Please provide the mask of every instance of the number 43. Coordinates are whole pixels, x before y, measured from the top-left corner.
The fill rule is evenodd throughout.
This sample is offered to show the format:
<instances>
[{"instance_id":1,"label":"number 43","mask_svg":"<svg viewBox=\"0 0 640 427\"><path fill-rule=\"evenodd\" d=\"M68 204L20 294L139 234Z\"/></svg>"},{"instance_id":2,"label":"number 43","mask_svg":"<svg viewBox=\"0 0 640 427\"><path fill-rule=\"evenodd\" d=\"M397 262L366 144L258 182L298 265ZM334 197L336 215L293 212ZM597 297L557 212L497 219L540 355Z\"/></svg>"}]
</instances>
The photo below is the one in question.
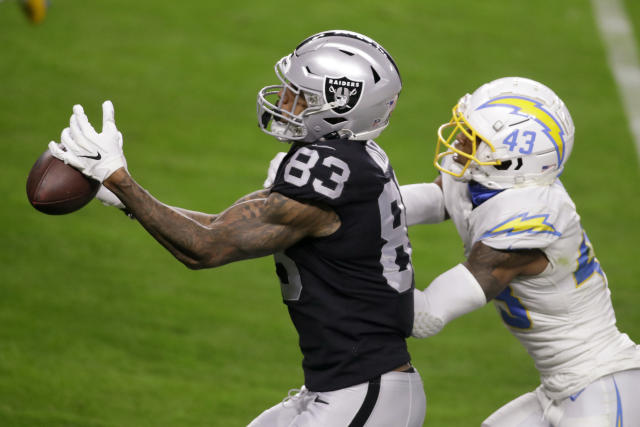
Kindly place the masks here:
<instances>
[{"instance_id":1,"label":"number 43","mask_svg":"<svg viewBox=\"0 0 640 427\"><path fill-rule=\"evenodd\" d=\"M518 150L519 153L524 154L531 154L533 150L534 142L536 138L536 132L530 131L522 131L522 136L525 147L520 147ZM519 130L517 128L503 140L503 144L509 147L509 151L514 151L519 144L518 143Z\"/></svg>"}]
</instances>

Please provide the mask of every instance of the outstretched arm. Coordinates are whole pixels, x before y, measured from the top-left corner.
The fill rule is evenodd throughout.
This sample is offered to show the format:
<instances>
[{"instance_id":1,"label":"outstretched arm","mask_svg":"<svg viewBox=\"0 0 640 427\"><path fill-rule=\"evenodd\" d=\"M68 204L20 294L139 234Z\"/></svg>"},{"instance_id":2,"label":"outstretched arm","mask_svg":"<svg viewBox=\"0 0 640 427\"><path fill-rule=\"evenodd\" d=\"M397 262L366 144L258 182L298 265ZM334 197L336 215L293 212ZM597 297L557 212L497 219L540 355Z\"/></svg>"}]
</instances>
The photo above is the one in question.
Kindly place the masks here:
<instances>
[{"instance_id":1,"label":"outstretched arm","mask_svg":"<svg viewBox=\"0 0 640 427\"><path fill-rule=\"evenodd\" d=\"M131 218L134 219L133 215L115 194L103 185L101 185L95 197L105 205L115 207L122 211ZM218 218L218 214L210 214L202 212L190 210L178 207L172 206L173 209L183 214L204 226L209 226ZM233 204L236 204L254 198L262 198L266 197L266 193L263 190L259 190L242 197Z\"/></svg>"},{"instance_id":2,"label":"outstretched arm","mask_svg":"<svg viewBox=\"0 0 640 427\"><path fill-rule=\"evenodd\" d=\"M204 226L210 226L220 216L217 214L210 214L197 211L190 210L178 207L174 207L172 208L197 222ZM259 190L252 193L246 195L236 201L233 205L250 200L260 198L264 199L268 196L268 192L264 190Z\"/></svg>"},{"instance_id":3,"label":"outstretched arm","mask_svg":"<svg viewBox=\"0 0 640 427\"><path fill-rule=\"evenodd\" d=\"M510 251L494 249L480 242L476 242L466 262L458 265L437 277L424 291L414 290L414 325L412 333L414 337L423 338L436 334L450 321L483 306L505 289L516 276L541 274L548 265L548 261L543 252L537 249Z\"/></svg>"},{"instance_id":4,"label":"outstretched arm","mask_svg":"<svg viewBox=\"0 0 640 427\"><path fill-rule=\"evenodd\" d=\"M116 196L152 236L188 267L195 269L218 266L234 261L262 256L286 249L301 239L308 236L317 237L330 235L338 229L341 221L331 209L295 201L279 194L262 191L246 196L219 215L212 215L170 207L158 201L132 179L126 168L127 163L122 150L122 136L116 127L113 104L106 100L103 104L103 123L102 132L98 133L89 122L81 105L75 105L69 122L70 126L62 131L60 144L53 141L49 143L49 149L54 156L73 166L87 176L100 182Z\"/></svg>"},{"instance_id":5,"label":"outstretched arm","mask_svg":"<svg viewBox=\"0 0 640 427\"><path fill-rule=\"evenodd\" d=\"M264 190L239 201L217 216L208 226L196 220L184 212L161 203L135 182L125 169L120 168L103 182L127 207L146 230L178 259L190 268L196 269L219 266L234 261L264 256L287 248L306 236L320 237L332 234L340 225L339 218L332 210L313 205L298 202L276 193L269 193Z\"/></svg>"},{"instance_id":6,"label":"outstretched arm","mask_svg":"<svg viewBox=\"0 0 640 427\"><path fill-rule=\"evenodd\" d=\"M431 183L423 183L403 185L400 188L402 198L405 208L408 226L423 224L432 224L441 222L448 218L445 208L442 187L441 176L439 176Z\"/></svg>"}]
</instances>

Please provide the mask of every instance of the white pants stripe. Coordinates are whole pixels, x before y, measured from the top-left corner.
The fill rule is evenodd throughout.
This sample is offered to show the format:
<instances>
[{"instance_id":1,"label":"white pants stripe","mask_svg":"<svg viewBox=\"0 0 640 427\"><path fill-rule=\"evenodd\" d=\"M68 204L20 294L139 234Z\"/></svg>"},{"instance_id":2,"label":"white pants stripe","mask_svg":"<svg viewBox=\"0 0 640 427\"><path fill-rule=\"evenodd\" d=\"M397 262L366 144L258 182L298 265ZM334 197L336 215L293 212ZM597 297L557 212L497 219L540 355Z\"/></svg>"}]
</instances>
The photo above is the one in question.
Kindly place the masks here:
<instances>
[{"instance_id":1,"label":"white pants stripe","mask_svg":"<svg viewBox=\"0 0 640 427\"><path fill-rule=\"evenodd\" d=\"M418 372L397 372L393 371L382 375L379 379L334 391L326 392L311 392L304 387L294 395L266 410L250 423L249 427L387 427L422 427L426 410L426 399L422 381Z\"/></svg>"}]
</instances>

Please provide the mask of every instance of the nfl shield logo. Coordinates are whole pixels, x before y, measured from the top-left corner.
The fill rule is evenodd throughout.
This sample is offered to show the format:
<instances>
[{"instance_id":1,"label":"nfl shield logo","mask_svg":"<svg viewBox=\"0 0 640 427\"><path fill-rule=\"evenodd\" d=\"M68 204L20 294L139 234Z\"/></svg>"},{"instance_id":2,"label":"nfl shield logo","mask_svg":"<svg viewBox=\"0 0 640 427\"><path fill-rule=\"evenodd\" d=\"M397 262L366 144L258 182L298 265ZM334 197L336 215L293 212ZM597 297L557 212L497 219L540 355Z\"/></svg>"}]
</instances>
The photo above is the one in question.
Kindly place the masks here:
<instances>
[{"instance_id":1,"label":"nfl shield logo","mask_svg":"<svg viewBox=\"0 0 640 427\"><path fill-rule=\"evenodd\" d=\"M329 77L325 77L324 92L325 99L329 103L337 101L338 105L331 110L339 114L344 114L355 108L359 101L363 90L364 82L351 80L345 77L335 78Z\"/></svg>"}]
</instances>

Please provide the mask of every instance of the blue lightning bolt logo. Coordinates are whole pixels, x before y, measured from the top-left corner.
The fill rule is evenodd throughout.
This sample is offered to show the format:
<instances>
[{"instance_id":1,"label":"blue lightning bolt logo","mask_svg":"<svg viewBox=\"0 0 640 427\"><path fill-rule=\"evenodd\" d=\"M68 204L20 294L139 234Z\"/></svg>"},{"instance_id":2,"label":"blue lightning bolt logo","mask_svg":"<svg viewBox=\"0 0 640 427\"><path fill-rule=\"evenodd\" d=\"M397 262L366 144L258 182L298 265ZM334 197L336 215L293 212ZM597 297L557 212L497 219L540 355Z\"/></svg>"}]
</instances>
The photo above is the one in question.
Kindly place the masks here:
<instances>
[{"instance_id":1,"label":"blue lightning bolt logo","mask_svg":"<svg viewBox=\"0 0 640 427\"><path fill-rule=\"evenodd\" d=\"M523 233L532 233L536 234L541 233L547 233L558 236L562 234L557 231L553 225L548 222L549 214L544 214L528 216L528 214L524 213L510 218L493 228L484 233L479 239L482 239L502 234L513 235Z\"/></svg>"},{"instance_id":2,"label":"blue lightning bolt logo","mask_svg":"<svg viewBox=\"0 0 640 427\"><path fill-rule=\"evenodd\" d=\"M477 109L489 108L495 106L502 106L511 107L513 110L511 114L527 117L531 117L543 127L544 133L555 146L558 158L558 165L561 165L564 159L565 149L565 134L561 126L554 116L542 106L540 102L529 98L518 96L502 96L491 100L481 105Z\"/></svg>"}]
</instances>

